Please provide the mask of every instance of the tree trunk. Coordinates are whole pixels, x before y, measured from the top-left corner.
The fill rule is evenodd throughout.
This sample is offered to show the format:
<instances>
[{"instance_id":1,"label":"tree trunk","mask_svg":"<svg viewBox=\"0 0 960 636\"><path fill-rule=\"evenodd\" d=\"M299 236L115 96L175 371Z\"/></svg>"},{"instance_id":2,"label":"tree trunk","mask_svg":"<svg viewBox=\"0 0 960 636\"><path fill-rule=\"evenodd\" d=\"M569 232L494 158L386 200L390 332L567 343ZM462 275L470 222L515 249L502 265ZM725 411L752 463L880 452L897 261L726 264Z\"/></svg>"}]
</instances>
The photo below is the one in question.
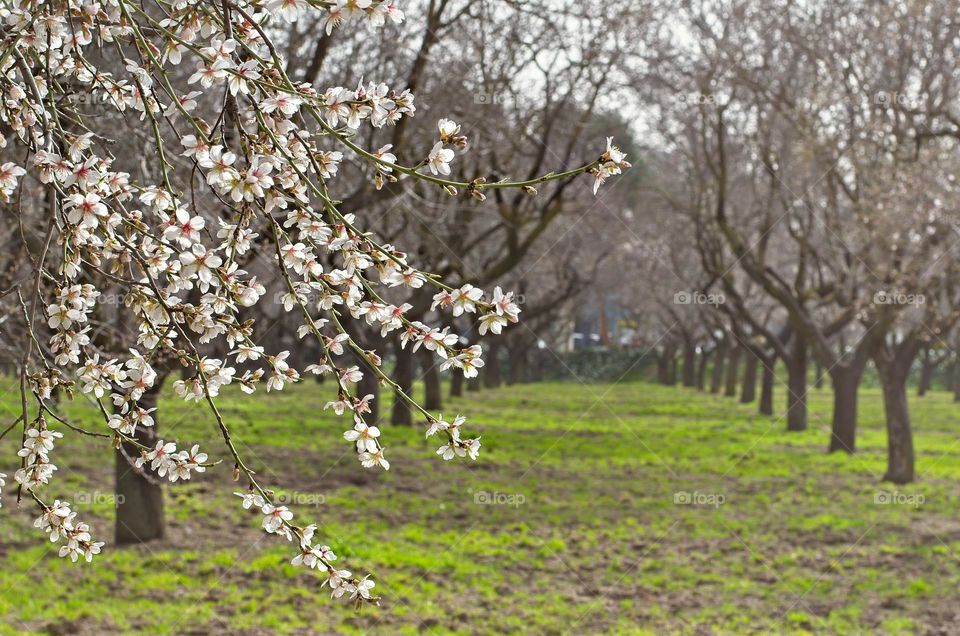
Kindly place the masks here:
<instances>
[{"instance_id":1,"label":"tree trunk","mask_svg":"<svg viewBox=\"0 0 960 636\"><path fill-rule=\"evenodd\" d=\"M704 391L706 387L706 375L707 365L710 357L710 353L704 350L702 350L697 362L696 379L696 388L700 391Z\"/></svg>"},{"instance_id":2,"label":"tree trunk","mask_svg":"<svg viewBox=\"0 0 960 636\"><path fill-rule=\"evenodd\" d=\"M728 347L725 340L718 343L715 354L715 360L712 372L710 392L715 394L720 392L724 375Z\"/></svg>"},{"instance_id":3,"label":"tree trunk","mask_svg":"<svg viewBox=\"0 0 960 636\"><path fill-rule=\"evenodd\" d=\"M442 407L442 391L441 380L438 368L439 359L435 355L424 348L420 349L420 361L425 390L425 396L423 405L426 410L440 410Z\"/></svg>"},{"instance_id":4,"label":"tree trunk","mask_svg":"<svg viewBox=\"0 0 960 636\"><path fill-rule=\"evenodd\" d=\"M500 339L496 338L490 344L481 376L482 376L484 386L488 388L496 388L500 386L502 382L500 363Z\"/></svg>"},{"instance_id":5,"label":"tree trunk","mask_svg":"<svg viewBox=\"0 0 960 636\"><path fill-rule=\"evenodd\" d=\"M818 390L823 388L824 380L824 369L818 360L815 364L815 375L814 388Z\"/></svg>"},{"instance_id":6,"label":"tree trunk","mask_svg":"<svg viewBox=\"0 0 960 636\"><path fill-rule=\"evenodd\" d=\"M888 437L888 466L883 479L897 484L911 483L915 479L914 466L914 451L907 399L907 379L910 364L902 365L895 361L877 362L882 385Z\"/></svg>"},{"instance_id":7,"label":"tree trunk","mask_svg":"<svg viewBox=\"0 0 960 636\"><path fill-rule=\"evenodd\" d=\"M864 365L851 366L835 365L830 372L832 385L834 393L833 414L829 452L840 452L853 453L855 449L858 397L858 389Z\"/></svg>"},{"instance_id":8,"label":"tree trunk","mask_svg":"<svg viewBox=\"0 0 960 636\"><path fill-rule=\"evenodd\" d=\"M380 414L380 404L381 394L379 380L369 363L365 360L361 360L360 367L363 373L363 377L357 384L357 392L361 398L367 395L373 395L373 399L369 402L370 406L370 413L364 415L365 421L370 425L375 425L378 423Z\"/></svg>"},{"instance_id":9,"label":"tree trunk","mask_svg":"<svg viewBox=\"0 0 960 636\"><path fill-rule=\"evenodd\" d=\"M741 346L735 345L729 350L725 381L725 389L724 393L725 397L735 397L737 392L737 385L739 369L739 364L741 356L742 350Z\"/></svg>"},{"instance_id":10,"label":"tree trunk","mask_svg":"<svg viewBox=\"0 0 960 636\"><path fill-rule=\"evenodd\" d=\"M773 410L774 368L777 358L775 354L763 358L762 362L763 364L761 384L761 392L759 406L759 413L765 415L773 415Z\"/></svg>"},{"instance_id":11,"label":"tree trunk","mask_svg":"<svg viewBox=\"0 0 960 636\"><path fill-rule=\"evenodd\" d=\"M929 349L924 349L923 352L917 392L918 397L923 397L927 392L930 389L932 377L933 367L930 357L930 353Z\"/></svg>"},{"instance_id":12,"label":"tree trunk","mask_svg":"<svg viewBox=\"0 0 960 636\"><path fill-rule=\"evenodd\" d=\"M758 364L759 360L756 354L752 351L748 349L746 352L746 359L740 403L752 403L756 398L756 387L758 371Z\"/></svg>"},{"instance_id":13,"label":"tree trunk","mask_svg":"<svg viewBox=\"0 0 960 636\"><path fill-rule=\"evenodd\" d=\"M670 354L668 358L668 385L673 386L677 384L678 377L677 370L677 355L676 348L670 347Z\"/></svg>"},{"instance_id":14,"label":"tree trunk","mask_svg":"<svg viewBox=\"0 0 960 636\"><path fill-rule=\"evenodd\" d=\"M399 339L395 339L394 344L396 362L393 374L393 380L403 392L409 396L412 390L415 370L415 362L413 353L408 349L401 349ZM390 422L394 425L412 425L412 415L410 406L407 402L398 396L394 396Z\"/></svg>"},{"instance_id":15,"label":"tree trunk","mask_svg":"<svg viewBox=\"0 0 960 636\"><path fill-rule=\"evenodd\" d=\"M450 385L450 398L463 396L464 377L461 370L456 369L452 369L452 375Z\"/></svg>"},{"instance_id":16,"label":"tree trunk","mask_svg":"<svg viewBox=\"0 0 960 636\"><path fill-rule=\"evenodd\" d=\"M122 450L115 450L115 483L116 505L115 543L119 545L141 543L163 538L165 533L162 489L159 483L160 478L154 477L147 466L137 469L132 464L140 455L139 449L128 443L122 443ZM153 412L154 426L150 427L137 426L136 439L142 444L153 447L158 439L158 413ZM137 404L144 409L155 408L165 375L159 375L154 386L142 395Z\"/></svg>"},{"instance_id":17,"label":"tree trunk","mask_svg":"<svg viewBox=\"0 0 960 636\"><path fill-rule=\"evenodd\" d=\"M527 375L527 356L528 346L521 346L520 342L514 341L512 347L508 349L508 364L509 366L507 383L511 385L525 382Z\"/></svg>"},{"instance_id":18,"label":"tree trunk","mask_svg":"<svg viewBox=\"0 0 960 636\"><path fill-rule=\"evenodd\" d=\"M790 359L788 366L787 417L787 431L803 431L807 429L807 406L806 402L807 384L807 352L805 340L799 333L794 336L792 345Z\"/></svg>"},{"instance_id":19,"label":"tree trunk","mask_svg":"<svg viewBox=\"0 0 960 636\"><path fill-rule=\"evenodd\" d=\"M696 348L692 343L688 342L684 344L683 353L683 361L682 378L683 386L693 388L696 384Z\"/></svg>"}]
</instances>

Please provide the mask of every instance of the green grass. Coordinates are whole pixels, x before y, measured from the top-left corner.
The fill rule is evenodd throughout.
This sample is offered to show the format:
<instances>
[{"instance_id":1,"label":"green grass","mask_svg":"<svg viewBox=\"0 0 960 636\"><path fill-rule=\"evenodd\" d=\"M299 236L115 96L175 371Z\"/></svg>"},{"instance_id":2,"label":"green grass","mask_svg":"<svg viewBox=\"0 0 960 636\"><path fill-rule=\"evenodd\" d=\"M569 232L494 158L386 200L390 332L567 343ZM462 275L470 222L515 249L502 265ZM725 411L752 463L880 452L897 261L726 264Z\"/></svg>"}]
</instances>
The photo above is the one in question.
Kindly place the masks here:
<instances>
[{"instance_id":1,"label":"green grass","mask_svg":"<svg viewBox=\"0 0 960 636\"><path fill-rule=\"evenodd\" d=\"M422 429L383 427L390 472L364 471L340 435L347 421L322 410L330 388L311 383L252 399L226 394L222 408L245 458L278 493L313 504L292 507L300 521L320 523L319 532L354 572L373 572L383 608L359 612L330 600L315 575L289 566L290 545L258 531L259 517L240 508L226 464L191 482L166 489L168 539L137 548L107 548L92 565L62 561L32 525L35 509L16 507L14 489L6 487L0 536L0 633L108 633L195 634L352 633L412 634L913 633L952 629L959 572L960 524L956 514L960 469L960 411L946 393L934 392L912 404L918 454L918 483L898 488L878 483L885 466L885 441L879 392L863 391L857 456L826 455L829 393L814 392L810 431L787 434L783 419L756 416L754 405L638 382L619 385L539 384L485 391L445 405L444 413L467 413L469 430L483 435L480 461L443 463L433 454L438 442L424 440ZM111 449L69 432L52 455L61 469L43 495L75 500L78 493L110 493L113 470ZM206 411L168 397L162 401L159 420L164 437L194 441L220 457L222 445ZM111 504L103 498L75 507L100 538L109 540L113 524ZM879 490L924 499L919 506L874 503ZM0 470L13 474L17 439L0 443ZM74 403L65 408L78 423L98 426L85 407ZM15 395L9 392L0 405L4 418L14 417ZM677 505L676 493L688 493L705 505ZM504 504L478 505L482 493L497 494Z\"/></svg>"}]
</instances>

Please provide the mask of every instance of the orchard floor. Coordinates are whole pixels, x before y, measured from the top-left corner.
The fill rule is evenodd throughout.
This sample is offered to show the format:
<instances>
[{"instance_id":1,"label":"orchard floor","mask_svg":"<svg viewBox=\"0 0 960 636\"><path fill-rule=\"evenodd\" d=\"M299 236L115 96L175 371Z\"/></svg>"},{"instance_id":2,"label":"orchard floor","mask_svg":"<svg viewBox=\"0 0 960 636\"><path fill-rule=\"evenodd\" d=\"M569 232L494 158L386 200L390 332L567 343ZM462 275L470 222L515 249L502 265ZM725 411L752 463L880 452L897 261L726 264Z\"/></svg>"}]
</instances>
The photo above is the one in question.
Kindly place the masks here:
<instances>
[{"instance_id":1,"label":"orchard floor","mask_svg":"<svg viewBox=\"0 0 960 636\"><path fill-rule=\"evenodd\" d=\"M93 503L74 506L108 544L93 564L71 564L32 527L33 507L16 507L14 489L6 487L0 533L0 632L66 634L340 634L533 634L956 633L960 611L960 409L941 391L912 401L920 480L906 488L880 484L886 457L879 391L865 389L861 396L860 450L854 457L825 454L830 395L816 391L809 431L787 434L783 419L757 416L751 404L638 382L617 385L539 384L485 391L445 405L444 413L466 412L469 430L483 434L483 451L479 462L441 462L420 429L383 427L391 471L364 471L341 435L345 420L322 410L330 387L311 384L249 400L227 395L222 408L241 450L266 481L292 502L299 521L320 523L319 533L355 572L373 572L383 607L359 612L330 599L315 574L288 565L292 546L259 531L259 516L241 509L228 464L167 490L168 539L133 549L109 546L114 517L110 498L114 461L109 447L70 433L52 454L60 470L44 495ZM216 457L223 447L205 411L167 398L161 404L160 426L165 437L199 441ZM13 475L17 441L10 436L0 444L0 470ZM12 417L16 397L11 391L0 405L5 421ZM69 406L72 415L92 427L96 425L79 405Z\"/></svg>"}]
</instances>

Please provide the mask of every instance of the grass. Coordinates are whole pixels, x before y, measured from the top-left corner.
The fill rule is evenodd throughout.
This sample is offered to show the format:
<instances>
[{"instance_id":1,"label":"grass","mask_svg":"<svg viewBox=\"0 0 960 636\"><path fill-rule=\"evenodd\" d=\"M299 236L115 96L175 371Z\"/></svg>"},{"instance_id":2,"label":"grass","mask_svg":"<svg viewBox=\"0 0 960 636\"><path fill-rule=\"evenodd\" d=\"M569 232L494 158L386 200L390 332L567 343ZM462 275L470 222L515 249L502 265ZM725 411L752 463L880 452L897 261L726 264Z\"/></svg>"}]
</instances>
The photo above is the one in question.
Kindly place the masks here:
<instances>
[{"instance_id":1,"label":"grass","mask_svg":"<svg viewBox=\"0 0 960 636\"><path fill-rule=\"evenodd\" d=\"M346 421L321 410L330 389L313 383L250 400L228 393L222 407L242 451L267 482L291 501L299 519L319 522L319 533L356 572L373 572L383 608L358 612L329 599L316 576L288 565L292 546L258 531L259 517L241 509L226 464L192 482L167 488L168 539L146 546L107 549L92 565L64 561L32 526L33 508L16 509L12 487L6 487L0 542L0 634L46 633L257 634L289 633L402 634L921 633L953 629L959 572L960 524L955 515L960 477L960 413L947 393L934 392L912 403L918 453L918 484L896 488L878 483L886 462L880 393L870 388L861 395L860 451L853 457L825 454L830 395L824 390L813 396L810 431L787 434L783 419L757 416L753 405L635 381L616 386L563 383L516 386L473 394L446 405L445 413L467 413L469 430L483 434L481 461L442 463L420 429L383 427L392 469L387 473L362 470L341 434ZM112 534L112 452L98 442L69 433L52 455L61 468L44 496L74 500L83 492L92 503L75 507L102 540ZM164 436L195 442L220 455L216 432L205 410L165 398L158 418ZM16 440L5 439L0 446L0 469L12 475ZM86 408L74 403L66 408L78 422L97 426ZM15 395L0 399L5 419L15 407ZM883 492L901 503L876 504Z\"/></svg>"}]
</instances>

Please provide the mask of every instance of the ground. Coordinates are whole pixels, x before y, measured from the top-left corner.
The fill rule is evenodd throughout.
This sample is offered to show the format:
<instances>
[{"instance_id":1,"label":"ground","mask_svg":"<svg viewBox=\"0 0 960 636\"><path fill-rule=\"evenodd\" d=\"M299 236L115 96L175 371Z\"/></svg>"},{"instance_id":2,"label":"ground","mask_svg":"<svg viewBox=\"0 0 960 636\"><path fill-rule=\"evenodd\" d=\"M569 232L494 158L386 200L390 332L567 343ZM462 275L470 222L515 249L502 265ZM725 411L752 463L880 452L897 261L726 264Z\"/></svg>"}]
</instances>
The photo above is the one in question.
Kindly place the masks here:
<instances>
[{"instance_id":1,"label":"ground","mask_svg":"<svg viewBox=\"0 0 960 636\"><path fill-rule=\"evenodd\" d=\"M755 407L685 389L632 382L616 385L564 383L515 386L475 393L445 405L444 413L464 412L484 443L480 461L443 462L433 453L439 442L424 439L423 429L383 427L391 471L365 471L341 435L346 421L322 410L331 388L311 383L252 399L227 394L222 410L251 465L290 502L299 520L320 523L319 533L356 572L373 572L383 605L358 612L331 599L315 574L288 565L292 546L258 530L259 516L241 509L228 464L167 490L168 539L136 548L112 547L112 452L100 442L69 433L51 455L61 468L44 496L91 502L74 506L108 545L93 564L71 564L32 525L35 508L16 505L14 488L5 487L0 535L0 633L325 634L521 634L949 633L955 629L960 527L956 506L960 476L960 410L944 392L912 400L918 455L918 483L902 487L884 486L885 442L879 392L868 388L861 395L860 451L853 457L825 454L830 398L826 389L814 393L810 431L787 434L783 418L756 416ZM209 417L202 408L187 407L168 394L161 402L160 425L165 436L198 441L214 455L222 451ZM0 446L0 470L13 475L17 441L8 436ZM65 408L82 423L97 426L86 408L75 402ZM7 392L3 419L14 417L16 395Z\"/></svg>"}]
</instances>

